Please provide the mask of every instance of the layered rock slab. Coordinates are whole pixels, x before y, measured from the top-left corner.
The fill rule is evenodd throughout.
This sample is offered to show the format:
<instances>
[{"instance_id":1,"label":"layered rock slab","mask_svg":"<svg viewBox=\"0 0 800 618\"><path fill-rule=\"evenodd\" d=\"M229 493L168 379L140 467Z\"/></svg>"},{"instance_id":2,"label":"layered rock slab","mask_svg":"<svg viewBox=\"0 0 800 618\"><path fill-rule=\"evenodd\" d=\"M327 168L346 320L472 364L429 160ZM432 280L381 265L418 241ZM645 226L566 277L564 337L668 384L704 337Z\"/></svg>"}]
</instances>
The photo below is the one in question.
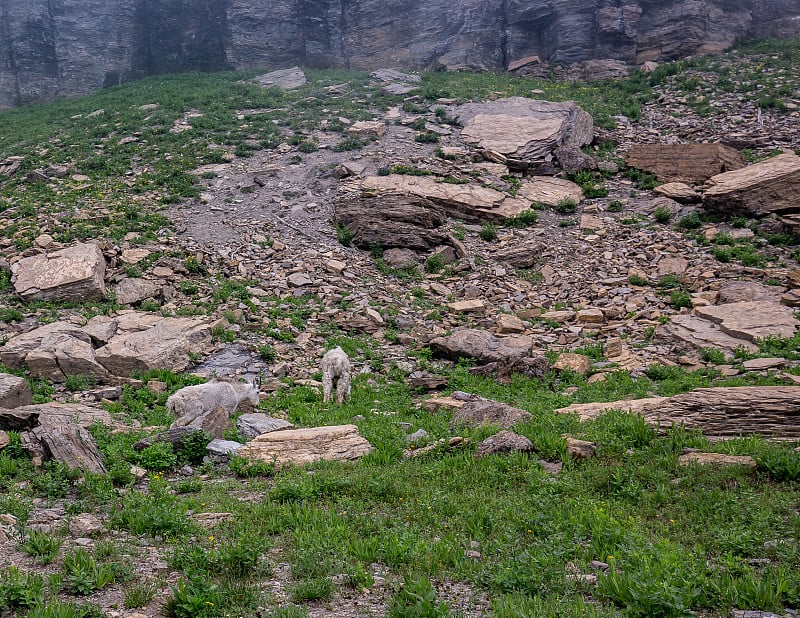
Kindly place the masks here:
<instances>
[{"instance_id":1,"label":"layered rock slab","mask_svg":"<svg viewBox=\"0 0 800 618\"><path fill-rule=\"evenodd\" d=\"M793 154L782 154L750 166L714 176L704 185L703 203L709 209L725 213L759 217L774 213L780 215L788 215L800 212L800 156Z\"/></svg>"},{"instance_id":2,"label":"layered rock slab","mask_svg":"<svg viewBox=\"0 0 800 618\"><path fill-rule=\"evenodd\" d=\"M362 437L355 425L343 425L339 426L328 426L304 429L289 429L267 433L259 436L237 451L237 455L253 460L261 460L269 463L301 465L321 460L337 460L350 461L358 459L374 450L367 440Z\"/></svg>"},{"instance_id":3,"label":"layered rock slab","mask_svg":"<svg viewBox=\"0 0 800 618\"><path fill-rule=\"evenodd\" d=\"M95 245L81 243L49 253L24 258L12 266L13 282L16 293L25 300L83 302L102 299L106 290L104 281L106 265L102 251Z\"/></svg>"},{"instance_id":4,"label":"layered rock slab","mask_svg":"<svg viewBox=\"0 0 800 618\"><path fill-rule=\"evenodd\" d=\"M425 176L388 175L365 178L361 185L363 190L394 194L405 194L429 200L441 207L448 216L471 222L502 221L530 209L530 201L510 197L504 193L490 188L471 184L451 184Z\"/></svg>"},{"instance_id":5,"label":"layered rock slab","mask_svg":"<svg viewBox=\"0 0 800 618\"><path fill-rule=\"evenodd\" d=\"M744 168L746 164L744 157L737 150L722 144L712 144L698 143L696 144L638 144L633 146L625 158L626 165L653 174L662 182L702 183L719 174Z\"/></svg>"},{"instance_id":6,"label":"layered rock slab","mask_svg":"<svg viewBox=\"0 0 800 618\"><path fill-rule=\"evenodd\" d=\"M389 188L388 193L374 194L353 194L344 196L336 201L334 221L353 233L352 243L359 248L366 249L378 245L385 248L404 248L418 250L426 250L446 243L448 239L446 234L437 229L447 221L441 208L423 196L404 193L394 193Z\"/></svg>"},{"instance_id":7,"label":"layered rock slab","mask_svg":"<svg viewBox=\"0 0 800 618\"><path fill-rule=\"evenodd\" d=\"M0 362L13 369L28 368L34 376L63 381L68 375L82 375L107 381L112 375L128 377L134 372L155 369L168 369L181 372L190 365L190 355L202 353L211 342L211 324L206 320L194 318L165 318L155 315L131 311L121 313L115 317L98 316L82 328L66 322L55 322L12 337L0 350Z\"/></svg>"},{"instance_id":8,"label":"layered rock slab","mask_svg":"<svg viewBox=\"0 0 800 618\"><path fill-rule=\"evenodd\" d=\"M470 103L457 107L456 113L463 125L461 136L463 141L493 155L497 158L527 163L541 162L551 158L557 148L564 145L578 147L588 144L592 141L594 128L592 117L572 101L560 102L543 101L521 97L510 97L484 103Z\"/></svg>"}]
</instances>

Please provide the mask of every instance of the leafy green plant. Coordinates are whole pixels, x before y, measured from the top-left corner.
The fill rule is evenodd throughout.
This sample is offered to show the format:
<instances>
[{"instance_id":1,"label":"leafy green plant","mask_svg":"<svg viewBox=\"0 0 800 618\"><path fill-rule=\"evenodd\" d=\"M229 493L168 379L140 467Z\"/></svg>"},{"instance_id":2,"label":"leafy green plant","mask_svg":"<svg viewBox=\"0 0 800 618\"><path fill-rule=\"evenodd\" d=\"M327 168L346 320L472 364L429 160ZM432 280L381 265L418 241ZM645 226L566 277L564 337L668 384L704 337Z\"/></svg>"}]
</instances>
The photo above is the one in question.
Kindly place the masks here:
<instances>
[{"instance_id":1,"label":"leafy green plant","mask_svg":"<svg viewBox=\"0 0 800 618\"><path fill-rule=\"evenodd\" d=\"M633 274L628 277L628 280L631 285L642 287L649 285L649 280L645 277L639 275Z\"/></svg>"},{"instance_id":2,"label":"leafy green plant","mask_svg":"<svg viewBox=\"0 0 800 618\"><path fill-rule=\"evenodd\" d=\"M608 212L617 213L615 212L620 212L624 209L624 205L622 201L618 200L613 200L609 202L609 203L607 208Z\"/></svg>"},{"instance_id":3,"label":"leafy green plant","mask_svg":"<svg viewBox=\"0 0 800 618\"><path fill-rule=\"evenodd\" d=\"M109 565L99 565L85 549L75 549L66 554L63 565L64 586L74 594L87 595L106 586L114 581L115 577L113 571Z\"/></svg>"},{"instance_id":4,"label":"leafy green plant","mask_svg":"<svg viewBox=\"0 0 800 618\"><path fill-rule=\"evenodd\" d=\"M497 226L491 223L487 223L482 226L479 235L483 240L487 241L493 241L497 239Z\"/></svg>"},{"instance_id":5,"label":"leafy green plant","mask_svg":"<svg viewBox=\"0 0 800 618\"><path fill-rule=\"evenodd\" d=\"M756 458L759 468L773 478L780 481L800 481L800 454L789 449L775 447L763 453Z\"/></svg>"},{"instance_id":6,"label":"leafy green plant","mask_svg":"<svg viewBox=\"0 0 800 618\"><path fill-rule=\"evenodd\" d=\"M178 459L169 442L157 442L142 450L138 457L138 463L145 468L152 471L159 471L169 469L173 467L177 464Z\"/></svg>"},{"instance_id":7,"label":"leafy green plant","mask_svg":"<svg viewBox=\"0 0 800 618\"><path fill-rule=\"evenodd\" d=\"M289 590L292 600L297 602L323 600L331 598L335 590L335 586L329 578L325 577L318 577L316 578L304 579L290 586Z\"/></svg>"},{"instance_id":8,"label":"leafy green plant","mask_svg":"<svg viewBox=\"0 0 800 618\"><path fill-rule=\"evenodd\" d=\"M672 212L670 208L666 206L661 205L656 208L653 213L654 218L658 223L665 224L671 220L672 216Z\"/></svg>"},{"instance_id":9,"label":"leafy green plant","mask_svg":"<svg viewBox=\"0 0 800 618\"><path fill-rule=\"evenodd\" d=\"M43 564L48 564L54 560L63 544L63 540L41 531L31 530L28 534L28 539L21 547L22 550L34 557Z\"/></svg>"},{"instance_id":10,"label":"leafy green plant","mask_svg":"<svg viewBox=\"0 0 800 618\"><path fill-rule=\"evenodd\" d=\"M45 586L43 576L33 573L27 573L14 566L10 566L0 570L0 608L23 609L32 608L38 605L43 598Z\"/></svg>"},{"instance_id":11,"label":"leafy green plant","mask_svg":"<svg viewBox=\"0 0 800 618\"><path fill-rule=\"evenodd\" d=\"M406 577L402 587L390 600L387 614L387 618L445 618L451 615L449 603L438 601L436 592L428 579L420 577Z\"/></svg>"},{"instance_id":12,"label":"leafy green plant","mask_svg":"<svg viewBox=\"0 0 800 618\"><path fill-rule=\"evenodd\" d=\"M576 212L578 204L574 199L566 197L561 199L553 208L557 213L562 214L572 214Z\"/></svg>"},{"instance_id":13,"label":"leafy green plant","mask_svg":"<svg viewBox=\"0 0 800 618\"><path fill-rule=\"evenodd\" d=\"M670 295L670 304L673 308L677 310L684 307L691 307L692 305L691 296L687 292L680 290L673 290Z\"/></svg>"},{"instance_id":14,"label":"leafy green plant","mask_svg":"<svg viewBox=\"0 0 800 618\"><path fill-rule=\"evenodd\" d=\"M337 241L344 246L351 246L352 240L354 233L348 228L340 224L336 224L336 229Z\"/></svg>"},{"instance_id":15,"label":"leafy green plant","mask_svg":"<svg viewBox=\"0 0 800 618\"><path fill-rule=\"evenodd\" d=\"M724 352L716 348L711 348L707 347L701 349L701 359L705 362L715 364L723 364L726 362L726 358Z\"/></svg>"},{"instance_id":16,"label":"leafy green plant","mask_svg":"<svg viewBox=\"0 0 800 618\"><path fill-rule=\"evenodd\" d=\"M517 228L523 228L535 225L538 221L538 215L535 210L531 209L509 218L503 222L504 227Z\"/></svg>"}]
</instances>

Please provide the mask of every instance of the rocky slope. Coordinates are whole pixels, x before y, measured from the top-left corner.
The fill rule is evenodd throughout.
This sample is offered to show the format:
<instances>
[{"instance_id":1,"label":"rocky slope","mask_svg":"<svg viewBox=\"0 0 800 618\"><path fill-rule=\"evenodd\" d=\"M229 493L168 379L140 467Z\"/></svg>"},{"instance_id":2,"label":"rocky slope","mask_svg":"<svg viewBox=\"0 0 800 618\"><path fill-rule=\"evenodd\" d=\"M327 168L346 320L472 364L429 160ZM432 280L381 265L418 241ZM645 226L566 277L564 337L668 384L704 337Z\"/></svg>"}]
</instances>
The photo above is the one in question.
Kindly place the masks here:
<instances>
[{"instance_id":1,"label":"rocky slope","mask_svg":"<svg viewBox=\"0 0 800 618\"><path fill-rule=\"evenodd\" d=\"M537 69L549 73L549 66L604 59L633 63L721 51L743 36L790 36L800 31L800 7L788 0L670 0L662 3L649 0L550 0L546 2L410 0L389 3L370 0L354 3L344 0L281 0L274 2L249 0L1 0L0 5L0 108L91 92L102 87L157 73L302 64L309 66L364 68L395 66L413 69L506 69L524 58L538 57Z\"/></svg>"}]
</instances>

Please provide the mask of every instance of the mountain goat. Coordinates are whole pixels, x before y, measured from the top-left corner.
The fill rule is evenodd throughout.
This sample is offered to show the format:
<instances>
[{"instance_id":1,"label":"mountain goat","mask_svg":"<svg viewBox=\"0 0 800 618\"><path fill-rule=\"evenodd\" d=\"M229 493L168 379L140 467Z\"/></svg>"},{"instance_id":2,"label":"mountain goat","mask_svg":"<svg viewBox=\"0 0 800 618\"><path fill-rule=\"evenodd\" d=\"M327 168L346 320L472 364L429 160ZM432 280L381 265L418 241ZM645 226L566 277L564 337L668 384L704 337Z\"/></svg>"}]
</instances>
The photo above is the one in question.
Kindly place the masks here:
<instances>
[{"instance_id":1,"label":"mountain goat","mask_svg":"<svg viewBox=\"0 0 800 618\"><path fill-rule=\"evenodd\" d=\"M323 391L323 402L330 402L334 381L336 384L336 397L337 403L342 404L346 398L350 397L351 379L351 364L348 356L341 347L337 347L328 351L323 357L321 363Z\"/></svg>"},{"instance_id":2,"label":"mountain goat","mask_svg":"<svg viewBox=\"0 0 800 618\"><path fill-rule=\"evenodd\" d=\"M247 399L254 407L259 405L259 386L255 383L213 379L207 383L189 386L179 389L166 400L166 409L174 414L176 418L175 426L186 426L199 417L218 408L223 408L229 415L235 412L241 402Z\"/></svg>"}]
</instances>

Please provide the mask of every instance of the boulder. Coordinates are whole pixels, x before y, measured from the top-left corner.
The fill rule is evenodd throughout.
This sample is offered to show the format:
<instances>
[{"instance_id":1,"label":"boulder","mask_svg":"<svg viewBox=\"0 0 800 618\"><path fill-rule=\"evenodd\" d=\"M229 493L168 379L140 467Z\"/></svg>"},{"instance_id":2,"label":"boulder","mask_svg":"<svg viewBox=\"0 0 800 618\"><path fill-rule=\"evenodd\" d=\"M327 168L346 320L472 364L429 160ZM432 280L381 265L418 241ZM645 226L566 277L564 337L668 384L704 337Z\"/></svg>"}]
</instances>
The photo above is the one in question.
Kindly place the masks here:
<instances>
[{"instance_id":1,"label":"boulder","mask_svg":"<svg viewBox=\"0 0 800 618\"><path fill-rule=\"evenodd\" d=\"M550 102L518 97L511 97L483 103L470 103L456 107L456 113L463 125L461 132L462 140L486 152L492 158L511 162L520 167L528 167L532 164L550 159L556 148L564 145L578 147L589 144L593 137L593 122L591 116L573 102Z\"/></svg>"},{"instance_id":2,"label":"boulder","mask_svg":"<svg viewBox=\"0 0 800 618\"><path fill-rule=\"evenodd\" d=\"M165 318L136 313L120 314L118 332L107 344L96 351L96 360L114 375L127 377L136 372L143 372L155 369L168 369L178 372L185 370L191 363L190 354L198 354L205 350L211 342L211 326L209 322L199 318Z\"/></svg>"},{"instance_id":3,"label":"boulder","mask_svg":"<svg viewBox=\"0 0 800 618\"><path fill-rule=\"evenodd\" d=\"M413 251L409 249L395 248L385 250L382 257L388 267L401 270L404 269L413 268L419 265L419 259L417 254Z\"/></svg>"},{"instance_id":4,"label":"boulder","mask_svg":"<svg viewBox=\"0 0 800 618\"><path fill-rule=\"evenodd\" d=\"M295 429L271 432L259 436L237 451L237 455L253 460L259 460L277 464L295 464L299 465L321 460L355 460L360 458L374 450L367 440L362 437L355 425L343 425L339 426L328 426L304 429Z\"/></svg>"},{"instance_id":5,"label":"boulder","mask_svg":"<svg viewBox=\"0 0 800 618\"><path fill-rule=\"evenodd\" d=\"M570 174L574 174L581 171L597 169L597 161L591 156L585 153L579 148L575 146L563 145L555 149L554 153L563 172Z\"/></svg>"},{"instance_id":6,"label":"boulder","mask_svg":"<svg viewBox=\"0 0 800 618\"><path fill-rule=\"evenodd\" d=\"M504 262L516 268L530 268L536 265L541 258L543 249L542 244L528 242L528 243L512 245L498 251L495 256L497 260Z\"/></svg>"},{"instance_id":7,"label":"boulder","mask_svg":"<svg viewBox=\"0 0 800 618\"><path fill-rule=\"evenodd\" d=\"M560 371L569 370L582 375L587 374L591 369L591 360L586 356L582 354L572 353L560 353L553 366L553 368Z\"/></svg>"},{"instance_id":8,"label":"boulder","mask_svg":"<svg viewBox=\"0 0 800 618\"><path fill-rule=\"evenodd\" d=\"M104 280L106 264L103 254L97 245L81 243L46 254L24 258L12 266L15 291L25 300L63 301L79 303L102 299L106 291Z\"/></svg>"},{"instance_id":9,"label":"boulder","mask_svg":"<svg viewBox=\"0 0 800 618\"><path fill-rule=\"evenodd\" d=\"M475 454L475 458L480 458L492 454L504 454L514 452L529 452L533 451L533 444L529 439L513 432L504 430L486 439L479 444Z\"/></svg>"},{"instance_id":10,"label":"boulder","mask_svg":"<svg viewBox=\"0 0 800 618\"><path fill-rule=\"evenodd\" d=\"M508 362L530 356L533 339L528 336L520 336L499 338L487 331L476 329L461 329L448 336L434 338L429 345L434 354L455 361L461 358L473 358L479 363Z\"/></svg>"},{"instance_id":11,"label":"boulder","mask_svg":"<svg viewBox=\"0 0 800 618\"><path fill-rule=\"evenodd\" d=\"M146 299L161 296L162 286L156 282L144 279L136 278L126 278L119 282L115 288L116 296L116 300L119 304L126 305L136 304Z\"/></svg>"},{"instance_id":12,"label":"boulder","mask_svg":"<svg viewBox=\"0 0 800 618\"><path fill-rule=\"evenodd\" d=\"M570 199L578 203L582 201L584 197L582 190L578 185L565 179L542 176L533 176L522 181L521 185L518 191L518 195L532 202L538 202L553 207L565 199Z\"/></svg>"},{"instance_id":13,"label":"boulder","mask_svg":"<svg viewBox=\"0 0 800 618\"><path fill-rule=\"evenodd\" d=\"M74 537L83 538L89 538L100 535L105 532L105 528L101 520L97 517L89 513L79 513L74 515L70 518L68 526L70 534Z\"/></svg>"},{"instance_id":14,"label":"boulder","mask_svg":"<svg viewBox=\"0 0 800 618\"><path fill-rule=\"evenodd\" d=\"M782 154L750 166L714 176L704 185L703 202L706 208L727 214L735 214L760 217L775 213L779 215L797 213L800 201L800 156L793 154Z\"/></svg>"},{"instance_id":15,"label":"boulder","mask_svg":"<svg viewBox=\"0 0 800 618\"><path fill-rule=\"evenodd\" d=\"M296 89L306 84L307 80L303 71L298 67L291 67L291 68L273 71L253 78L251 81L265 88L276 86L283 89Z\"/></svg>"},{"instance_id":16,"label":"boulder","mask_svg":"<svg viewBox=\"0 0 800 618\"><path fill-rule=\"evenodd\" d=\"M52 402L18 408L14 412L31 412L37 416L38 422L31 428L20 434L23 447L31 456L40 460L49 459L58 461L73 469L96 473L106 473L100 452L87 428L96 423L111 426L115 425L107 411L79 404L65 404Z\"/></svg>"},{"instance_id":17,"label":"boulder","mask_svg":"<svg viewBox=\"0 0 800 618\"><path fill-rule=\"evenodd\" d=\"M444 182L428 176L393 175L370 177L363 179L361 186L364 191L369 192L404 194L426 199L440 206L446 215L470 222L481 222L490 221L501 222L530 209L530 202L523 199L513 198L497 190L475 184L453 184Z\"/></svg>"},{"instance_id":18,"label":"boulder","mask_svg":"<svg viewBox=\"0 0 800 618\"><path fill-rule=\"evenodd\" d=\"M699 143L695 144L638 144L633 146L625 158L626 165L653 174L662 182L677 182L693 184L701 184L713 176L726 172L743 168L746 163L744 158L737 150L722 144L712 144Z\"/></svg>"},{"instance_id":19,"label":"boulder","mask_svg":"<svg viewBox=\"0 0 800 618\"><path fill-rule=\"evenodd\" d=\"M386 130L386 123L377 119L372 121L358 121L352 124L347 130L348 134L352 136L365 136L379 138L385 134Z\"/></svg>"},{"instance_id":20,"label":"boulder","mask_svg":"<svg viewBox=\"0 0 800 618\"><path fill-rule=\"evenodd\" d=\"M454 413L451 423L453 426L466 425L472 426L495 425L507 430L517 423L530 421L533 417L529 412L504 403L480 399L467 402Z\"/></svg>"},{"instance_id":21,"label":"boulder","mask_svg":"<svg viewBox=\"0 0 800 618\"><path fill-rule=\"evenodd\" d=\"M183 428L183 427L202 431L207 435L213 438L222 438L224 432L233 427L226 407L217 407L197 415L189 415L177 418L170 426L170 429Z\"/></svg>"},{"instance_id":22,"label":"boulder","mask_svg":"<svg viewBox=\"0 0 800 618\"><path fill-rule=\"evenodd\" d=\"M736 280L724 283L719 290L719 303L724 304L753 301L769 301L775 303L779 302L783 289L775 286L767 286L756 281L744 280Z\"/></svg>"},{"instance_id":23,"label":"boulder","mask_svg":"<svg viewBox=\"0 0 800 618\"><path fill-rule=\"evenodd\" d=\"M238 442L228 440L214 439L207 445L206 450L207 454L212 457L227 457L235 453L245 445Z\"/></svg>"},{"instance_id":24,"label":"boulder","mask_svg":"<svg viewBox=\"0 0 800 618\"><path fill-rule=\"evenodd\" d=\"M4 373L0 373L0 408L11 409L32 404L32 392L29 383L24 378Z\"/></svg>"},{"instance_id":25,"label":"boulder","mask_svg":"<svg viewBox=\"0 0 800 618\"><path fill-rule=\"evenodd\" d=\"M248 414L243 414L237 418L236 427L239 434L247 440L252 440L261 435L275 431L293 429L295 426L291 423L283 419L274 418L262 413L250 413Z\"/></svg>"},{"instance_id":26,"label":"boulder","mask_svg":"<svg viewBox=\"0 0 800 618\"><path fill-rule=\"evenodd\" d=\"M654 192L658 195L662 196L680 203L693 203L699 201L702 196L690 186L684 183L676 182L671 182L655 187Z\"/></svg>"},{"instance_id":27,"label":"boulder","mask_svg":"<svg viewBox=\"0 0 800 618\"><path fill-rule=\"evenodd\" d=\"M28 355L41 349L53 351L53 342L57 341L66 336L88 343L92 340L82 329L68 322L54 322L15 336L8 340L5 346L0 347L0 362L13 369L23 369L26 365Z\"/></svg>"},{"instance_id":28,"label":"boulder","mask_svg":"<svg viewBox=\"0 0 800 618\"><path fill-rule=\"evenodd\" d=\"M359 248L366 249L376 245L386 248L401 248L425 250L447 243L447 234L437 229L444 224L446 218L441 208L426 198L418 195L387 192L379 194L348 195L336 200L334 220L353 234L352 243Z\"/></svg>"}]
</instances>

